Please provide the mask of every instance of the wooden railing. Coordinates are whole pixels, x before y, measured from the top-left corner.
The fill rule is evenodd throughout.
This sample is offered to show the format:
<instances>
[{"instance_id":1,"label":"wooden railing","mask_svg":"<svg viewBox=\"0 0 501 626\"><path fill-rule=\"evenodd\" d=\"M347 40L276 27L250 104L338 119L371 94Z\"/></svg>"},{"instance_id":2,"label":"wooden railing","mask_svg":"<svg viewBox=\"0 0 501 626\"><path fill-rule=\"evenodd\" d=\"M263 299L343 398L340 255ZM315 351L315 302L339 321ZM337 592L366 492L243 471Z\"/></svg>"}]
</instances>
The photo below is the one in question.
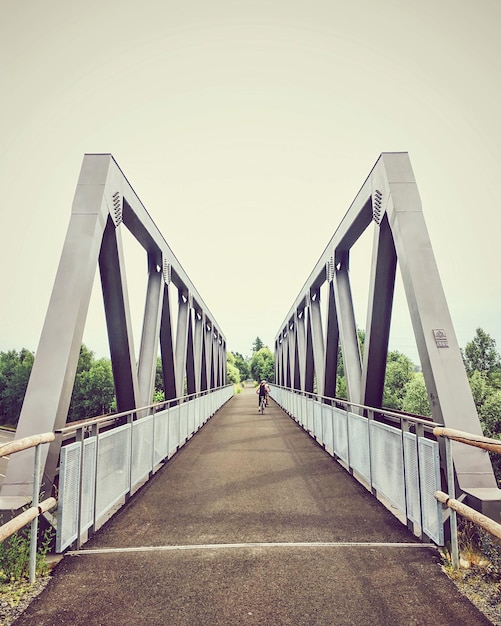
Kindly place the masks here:
<instances>
[{"instance_id":1,"label":"wooden railing","mask_svg":"<svg viewBox=\"0 0 501 626\"><path fill-rule=\"evenodd\" d=\"M57 505L57 501L54 497L50 497L39 503L40 479L41 464L40 461L40 446L44 444L52 442L55 438L54 433L44 433L23 438L0 445L0 457L2 457L34 447L35 447L33 496L32 498L31 507L27 509L1 526L0 527L0 543L31 522L30 541L30 552L29 575L30 584L34 582L36 573L36 561L38 534L38 517L43 513L52 509Z\"/></svg>"},{"instance_id":2,"label":"wooden railing","mask_svg":"<svg viewBox=\"0 0 501 626\"><path fill-rule=\"evenodd\" d=\"M439 491L435 492L435 498L451 510L451 553L453 567L457 568L459 564L459 551L457 533L457 522L456 513L481 527L492 535L501 539L501 525L488 517L461 502L455 498L454 478L450 445L451 440L457 441L467 445L481 448L501 455L501 441L498 440L443 427L434 427L433 434L437 437L444 437L446 441L446 456L449 494Z\"/></svg>"}]
</instances>

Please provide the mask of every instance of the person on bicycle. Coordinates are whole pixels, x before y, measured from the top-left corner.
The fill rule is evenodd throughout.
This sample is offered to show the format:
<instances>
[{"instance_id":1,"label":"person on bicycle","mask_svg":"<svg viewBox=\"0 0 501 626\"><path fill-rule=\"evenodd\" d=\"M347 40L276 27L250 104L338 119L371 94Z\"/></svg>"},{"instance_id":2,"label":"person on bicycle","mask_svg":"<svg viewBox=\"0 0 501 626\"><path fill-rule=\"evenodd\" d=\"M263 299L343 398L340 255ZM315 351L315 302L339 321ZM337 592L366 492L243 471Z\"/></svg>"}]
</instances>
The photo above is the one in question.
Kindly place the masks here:
<instances>
[{"instance_id":1,"label":"person on bicycle","mask_svg":"<svg viewBox=\"0 0 501 626\"><path fill-rule=\"evenodd\" d=\"M256 392L258 395L258 407L260 407L262 397L263 398L264 396L266 405L267 407L268 405L269 386L267 384L266 380L262 380Z\"/></svg>"}]
</instances>

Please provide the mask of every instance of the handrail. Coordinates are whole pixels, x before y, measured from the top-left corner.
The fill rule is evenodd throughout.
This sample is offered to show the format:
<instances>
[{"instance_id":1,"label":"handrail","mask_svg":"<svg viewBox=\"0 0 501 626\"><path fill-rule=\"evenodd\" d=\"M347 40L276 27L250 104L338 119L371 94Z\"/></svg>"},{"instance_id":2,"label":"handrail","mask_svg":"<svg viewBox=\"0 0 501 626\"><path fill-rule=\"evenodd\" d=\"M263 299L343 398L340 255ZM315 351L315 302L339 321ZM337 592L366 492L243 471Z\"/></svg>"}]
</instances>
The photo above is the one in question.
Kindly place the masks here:
<instances>
[{"instance_id":1,"label":"handrail","mask_svg":"<svg viewBox=\"0 0 501 626\"><path fill-rule=\"evenodd\" d=\"M222 386L170 399L121 412L87 419L72 423L71 422L66 426L55 430L55 434L62 435L67 434L77 430L98 424L115 421L121 418L135 413L139 413L151 409L156 409L163 406L178 403L182 400L193 399L204 396L229 386L230 385L222 385Z\"/></svg>"},{"instance_id":2,"label":"handrail","mask_svg":"<svg viewBox=\"0 0 501 626\"><path fill-rule=\"evenodd\" d=\"M1 457L35 447L34 476L32 506L7 522L0 527L0 543L31 522L30 541L30 549L29 578L30 584L34 582L36 573L36 561L38 530L38 517L43 513L53 508L57 505L57 499L51 496L39 504L40 475L40 445L52 442L55 438L54 433L50 432L37 435L29 436L0 445L0 457Z\"/></svg>"},{"instance_id":3,"label":"handrail","mask_svg":"<svg viewBox=\"0 0 501 626\"><path fill-rule=\"evenodd\" d=\"M441 436L472 446L477 447L496 453L501 454L501 441L494 439L457 430L443 427L435 427L433 433L437 438Z\"/></svg>"},{"instance_id":4,"label":"handrail","mask_svg":"<svg viewBox=\"0 0 501 626\"><path fill-rule=\"evenodd\" d=\"M432 433L437 437L444 437L446 441L447 478L449 494L439 491L434 493L435 498L451 510L451 547L452 565L456 570L459 565L459 550L457 532L457 513L481 527L494 536L501 538L501 525L488 517L455 499L455 488L451 448L451 440L499 454L501 454L501 441L495 439L443 427L435 427Z\"/></svg>"},{"instance_id":5,"label":"handrail","mask_svg":"<svg viewBox=\"0 0 501 626\"><path fill-rule=\"evenodd\" d=\"M1 526L0 527L0 543L32 521L39 515L53 508L57 505L57 501L53 496L43 501L37 506L33 506L27 509Z\"/></svg>"},{"instance_id":6,"label":"handrail","mask_svg":"<svg viewBox=\"0 0 501 626\"><path fill-rule=\"evenodd\" d=\"M449 497L449 495L439 490L435 492L435 498L446 506L452 509L470 521L480 526L493 535L501 539L501 525L490 518L472 508L457 500Z\"/></svg>"},{"instance_id":7,"label":"handrail","mask_svg":"<svg viewBox=\"0 0 501 626\"><path fill-rule=\"evenodd\" d=\"M0 457L1 457L45 443L49 443L55 440L55 434L51 432L42 434L29 436L8 442L0 445Z\"/></svg>"},{"instance_id":8,"label":"handrail","mask_svg":"<svg viewBox=\"0 0 501 626\"><path fill-rule=\"evenodd\" d=\"M326 396L321 395L314 392L309 392L271 383L271 385L280 389L303 395L305 395L330 402L334 402L347 405L369 411L375 413L379 413L394 419L411 421L418 424L421 424L430 428L440 427L442 425L429 419L425 418L425 416L418 417L413 415L400 412L395 412L388 409L373 407L357 403L346 399Z\"/></svg>"}]
</instances>

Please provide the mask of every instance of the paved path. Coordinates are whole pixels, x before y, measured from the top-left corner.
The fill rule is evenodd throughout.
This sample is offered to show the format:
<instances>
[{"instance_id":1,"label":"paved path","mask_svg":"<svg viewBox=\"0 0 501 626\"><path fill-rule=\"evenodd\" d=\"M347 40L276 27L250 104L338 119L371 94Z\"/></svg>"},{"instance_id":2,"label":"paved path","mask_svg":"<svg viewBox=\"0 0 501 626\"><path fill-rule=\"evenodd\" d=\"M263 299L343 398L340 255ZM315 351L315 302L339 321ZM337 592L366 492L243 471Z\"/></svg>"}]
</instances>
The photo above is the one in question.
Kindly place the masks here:
<instances>
[{"instance_id":1,"label":"paved path","mask_svg":"<svg viewBox=\"0 0 501 626\"><path fill-rule=\"evenodd\" d=\"M252 389L233 398L86 546L80 555L68 555L59 563L47 588L17 621L16 626L94 625L113 626L162 625L185 626L208 625L326 625L486 625L491 623L458 592L441 571L437 551L421 545L396 519L274 404L262 417L257 411L257 398Z\"/></svg>"}]
</instances>

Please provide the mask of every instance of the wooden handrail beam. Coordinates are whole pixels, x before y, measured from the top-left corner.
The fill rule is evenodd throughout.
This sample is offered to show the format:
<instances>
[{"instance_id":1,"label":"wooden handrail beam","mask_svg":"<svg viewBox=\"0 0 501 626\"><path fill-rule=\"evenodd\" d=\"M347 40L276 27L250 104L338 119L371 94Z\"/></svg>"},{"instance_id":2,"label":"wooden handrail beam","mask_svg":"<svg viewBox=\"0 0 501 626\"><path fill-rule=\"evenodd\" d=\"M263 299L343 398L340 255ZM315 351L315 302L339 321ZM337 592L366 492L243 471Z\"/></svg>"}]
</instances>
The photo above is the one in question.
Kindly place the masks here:
<instances>
[{"instance_id":1,"label":"wooden handrail beam","mask_svg":"<svg viewBox=\"0 0 501 626\"><path fill-rule=\"evenodd\" d=\"M432 432L437 438L441 436L472 446L481 448L496 453L501 454L501 441L492 438L488 438L480 435L476 435L453 429L442 427L435 427Z\"/></svg>"},{"instance_id":2,"label":"wooden handrail beam","mask_svg":"<svg viewBox=\"0 0 501 626\"><path fill-rule=\"evenodd\" d=\"M475 523L483 528L492 535L501 539L501 524L499 524L493 520L459 501L449 497L449 495L441 491L436 491L434 495L437 500L458 513L463 517Z\"/></svg>"},{"instance_id":3,"label":"wooden handrail beam","mask_svg":"<svg viewBox=\"0 0 501 626\"><path fill-rule=\"evenodd\" d=\"M22 438L0 445L0 457L8 455L27 449L34 447L40 444L53 442L55 438L55 433L49 432Z\"/></svg>"}]
</instances>

